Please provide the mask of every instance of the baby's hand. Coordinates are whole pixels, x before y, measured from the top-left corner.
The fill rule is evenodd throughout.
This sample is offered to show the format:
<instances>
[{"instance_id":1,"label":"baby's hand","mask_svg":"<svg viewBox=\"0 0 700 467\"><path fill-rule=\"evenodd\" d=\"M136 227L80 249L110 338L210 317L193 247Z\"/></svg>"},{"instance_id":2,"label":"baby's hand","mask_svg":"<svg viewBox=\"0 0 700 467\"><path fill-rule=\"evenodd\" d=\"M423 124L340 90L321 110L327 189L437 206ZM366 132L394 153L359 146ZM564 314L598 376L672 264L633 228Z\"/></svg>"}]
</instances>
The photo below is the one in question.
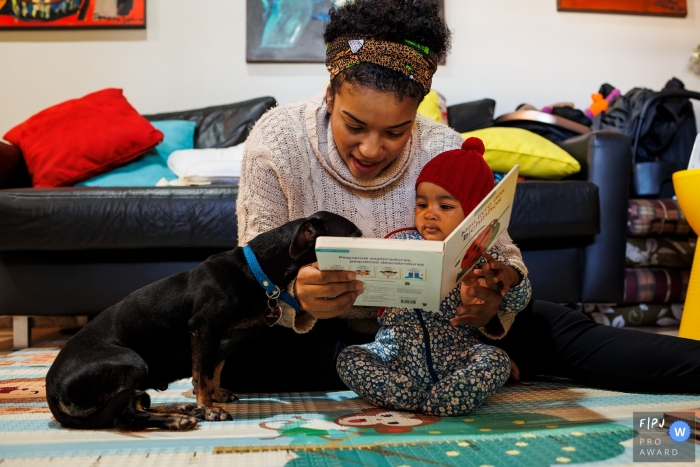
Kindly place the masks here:
<instances>
[{"instance_id":1,"label":"baby's hand","mask_svg":"<svg viewBox=\"0 0 700 467\"><path fill-rule=\"evenodd\" d=\"M475 270L463 278L461 284L461 295L462 305L473 305L486 303L483 299L470 295L469 290L474 287L483 287L488 288L488 286L485 277L480 277L473 273L477 270Z\"/></svg>"},{"instance_id":2,"label":"baby's hand","mask_svg":"<svg viewBox=\"0 0 700 467\"><path fill-rule=\"evenodd\" d=\"M522 279L520 273L512 267L503 263L499 262L486 252L481 255L485 258L490 270L493 274L493 281L497 284L502 296L506 295L510 288L519 285ZM474 273L478 276L484 276L483 269L474 269Z\"/></svg>"},{"instance_id":3,"label":"baby's hand","mask_svg":"<svg viewBox=\"0 0 700 467\"><path fill-rule=\"evenodd\" d=\"M487 264L483 268L481 277L472 271L464 276L461 282L461 303L456 310L456 316L451 321L452 325L457 326L470 325L476 327L480 327L487 326L492 319L497 315L500 305L502 304L503 298L496 283L494 273Z\"/></svg>"}]
</instances>

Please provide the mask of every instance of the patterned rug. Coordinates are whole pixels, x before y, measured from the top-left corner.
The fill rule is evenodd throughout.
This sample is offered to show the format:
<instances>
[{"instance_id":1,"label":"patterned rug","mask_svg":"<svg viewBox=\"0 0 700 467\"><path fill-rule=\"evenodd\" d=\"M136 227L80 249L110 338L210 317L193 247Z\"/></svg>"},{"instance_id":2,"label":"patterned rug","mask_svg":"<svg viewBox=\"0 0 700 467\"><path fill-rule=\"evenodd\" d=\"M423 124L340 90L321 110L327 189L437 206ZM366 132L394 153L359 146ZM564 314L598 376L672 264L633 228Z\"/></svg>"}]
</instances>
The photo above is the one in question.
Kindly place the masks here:
<instances>
[{"instance_id":1,"label":"patterned rug","mask_svg":"<svg viewBox=\"0 0 700 467\"><path fill-rule=\"evenodd\" d=\"M264 394L242 394L238 402L223 405L233 416L233 422L203 422L198 429L187 432L146 431L124 432L105 430L84 431L62 428L52 417L45 400L44 377L58 350L54 343L42 348L25 349L0 359L0 465L4 467L17 465L114 466L287 466L291 467L362 466L532 466L574 464L592 466L632 464L633 437L632 412L664 412L700 407L700 396L627 394L555 383L538 383L506 387L468 417L440 418L373 408L351 392ZM187 379L171 384L167 391L150 393L154 404L192 402L192 386Z\"/></svg>"}]
</instances>

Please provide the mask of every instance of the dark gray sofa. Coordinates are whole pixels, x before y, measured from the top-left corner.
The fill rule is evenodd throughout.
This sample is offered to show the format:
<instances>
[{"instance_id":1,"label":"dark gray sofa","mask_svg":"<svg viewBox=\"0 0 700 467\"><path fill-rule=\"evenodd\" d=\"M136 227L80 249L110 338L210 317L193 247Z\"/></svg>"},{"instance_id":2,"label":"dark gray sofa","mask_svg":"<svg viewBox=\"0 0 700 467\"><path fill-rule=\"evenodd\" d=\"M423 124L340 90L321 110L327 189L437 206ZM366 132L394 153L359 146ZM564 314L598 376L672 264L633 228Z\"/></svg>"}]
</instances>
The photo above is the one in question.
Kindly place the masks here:
<instances>
[{"instance_id":1,"label":"dark gray sofa","mask_svg":"<svg viewBox=\"0 0 700 467\"><path fill-rule=\"evenodd\" d=\"M192 268L210 255L237 246L236 186L212 187L120 188L0 189L0 314L20 317L62 315L84 316L97 314L134 290L168 275ZM629 139L613 132L597 132L565 141L562 146L581 162L583 172L565 181L530 181L519 184L510 230L511 236L521 248L530 273L534 298L562 302L615 302L622 299L624 277L626 216L631 155ZM232 105L148 116L151 120L186 119L198 122L195 147L225 147L244 141L253 123L276 102L271 98L261 98ZM26 319L16 320L16 348L28 344Z\"/></svg>"}]
</instances>

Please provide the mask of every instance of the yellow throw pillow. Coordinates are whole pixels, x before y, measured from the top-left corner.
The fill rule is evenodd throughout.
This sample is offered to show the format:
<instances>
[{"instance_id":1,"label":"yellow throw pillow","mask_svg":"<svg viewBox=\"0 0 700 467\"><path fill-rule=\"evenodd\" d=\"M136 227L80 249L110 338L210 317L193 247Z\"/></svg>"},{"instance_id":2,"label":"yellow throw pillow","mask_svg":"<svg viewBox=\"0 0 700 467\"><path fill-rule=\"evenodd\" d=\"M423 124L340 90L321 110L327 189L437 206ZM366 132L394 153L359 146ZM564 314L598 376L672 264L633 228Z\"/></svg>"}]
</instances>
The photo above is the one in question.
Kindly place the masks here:
<instances>
[{"instance_id":1,"label":"yellow throw pillow","mask_svg":"<svg viewBox=\"0 0 700 467\"><path fill-rule=\"evenodd\" d=\"M484 143L486 150L483 158L494 172L506 173L517 163L520 167L519 172L520 176L544 179L560 179L580 171L580 163L564 150L552 142L537 134L520 128L502 127L491 127L460 134L465 138L474 137L480 138Z\"/></svg>"},{"instance_id":2,"label":"yellow throw pillow","mask_svg":"<svg viewBox=\"0 0 700 467\"><path fill-rule=\"evenodd\" d=\"M426 117L436 121L447 125L447 108L445 99L439 93L432 89L429 94L427 94L419 106L417 112Z\"/></svg>"}]
</instances>

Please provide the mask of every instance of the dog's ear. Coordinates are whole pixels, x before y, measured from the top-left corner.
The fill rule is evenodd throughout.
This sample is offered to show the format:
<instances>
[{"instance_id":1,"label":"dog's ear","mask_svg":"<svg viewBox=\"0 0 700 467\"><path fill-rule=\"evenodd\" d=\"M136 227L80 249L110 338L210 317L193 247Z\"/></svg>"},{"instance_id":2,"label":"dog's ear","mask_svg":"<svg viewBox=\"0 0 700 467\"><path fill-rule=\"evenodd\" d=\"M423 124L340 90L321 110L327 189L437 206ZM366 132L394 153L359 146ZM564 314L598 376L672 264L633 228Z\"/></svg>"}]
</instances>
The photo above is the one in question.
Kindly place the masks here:
<instances>
[{"instance_id":1,"label":"dog's ear","mask_svg":"<svg viewBox=\"0 0 700 467\"><path fill-rule=\"evenodd\" d=\"M292 259L297 259L310 250L315 244L315 240L320 234L318 229L311 220L302 224L297 231L295 237L290 246L289 252Z\"/></svg>"}]
</instances>

